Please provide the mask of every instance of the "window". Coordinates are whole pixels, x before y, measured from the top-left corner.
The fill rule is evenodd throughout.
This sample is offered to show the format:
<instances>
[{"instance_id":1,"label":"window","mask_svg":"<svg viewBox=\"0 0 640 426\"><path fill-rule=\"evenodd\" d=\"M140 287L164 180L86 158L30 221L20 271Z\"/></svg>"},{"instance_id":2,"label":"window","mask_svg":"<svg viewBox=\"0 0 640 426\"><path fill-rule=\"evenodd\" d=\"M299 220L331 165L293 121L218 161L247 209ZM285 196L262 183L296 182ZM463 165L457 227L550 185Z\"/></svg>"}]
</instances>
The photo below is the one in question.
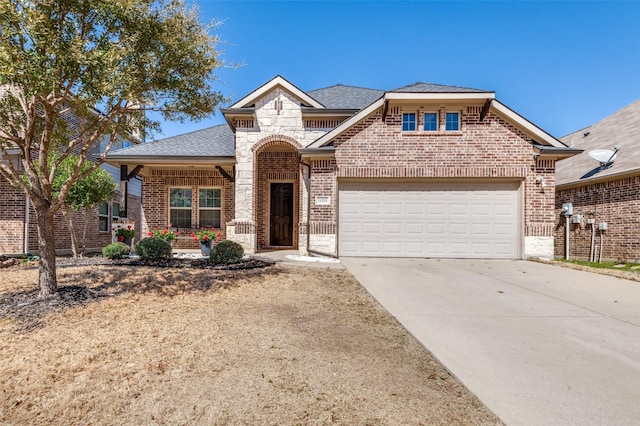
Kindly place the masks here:
<instances>
[{"instance_id":1,"label":"window","mask_svg":"<svg viewBox=\"0 0 640 426\"><path fill-rule=\"evenodd\" d=\"M98 210L98 232L109 232L109 203L100 203Z\"/></svg>"},{"instance_id":2,"label":"window","mask_svg":"<svg viewBox=\"0 0 640 426\"><path fill-rule=\"evenodd\" d=\"M437 131L438 129L438 114L439 113L435 112L424 113L424 130L427 131Z\"/></svg>"},{"instance_id":3,"label":"window","mask_svg":"<svg viewBox=\"0 0 640 426\"><path fill-rule=\"evenodd\" d=\"M191 220L192 206L192 188L170 188L169 197L169 221L173 227L184 228L191 228L192 226Z\"/></svg>"},{"instance_id":4,"label":"window","mask_svg":"<svg viewBox=\"0 0 640 426\"><path fill-rule=\"evenodd\" d=\"M460 130L460 114L457 112L447 112L446 115L446 130L449 131L456 131Z\"/></svg>"},{"instance_id":5,"label":"window","mask_svg":"<svg viewBox=\"0 0 640 426\"><path fill-rule=\"evenodd\" d=\"M414 113L403 113L402 118L402 130L405 131L415 131L416 129L416 114Z\"/></svg>"},{"instance_id":6,"label":"window","mask_svg":"<svg viewBox=\"0 0 640 426\"><path fill-rule=\"evenodd\" d=\"M198 195L198 204L199 226L209 228L213 227L217 228L221 227L221 189L205 188L200 188Z\"/></svg>"},{"instance_id":7,"label":"window","mask_svg":"<svg viewBox=\"0 0 640 426\"><path fill-rule=\"evenodd\" d=\"M120 203L114 202L112 205L112 217L115 219L119 219L120 217Z\"/></svg>"}]
</instances>

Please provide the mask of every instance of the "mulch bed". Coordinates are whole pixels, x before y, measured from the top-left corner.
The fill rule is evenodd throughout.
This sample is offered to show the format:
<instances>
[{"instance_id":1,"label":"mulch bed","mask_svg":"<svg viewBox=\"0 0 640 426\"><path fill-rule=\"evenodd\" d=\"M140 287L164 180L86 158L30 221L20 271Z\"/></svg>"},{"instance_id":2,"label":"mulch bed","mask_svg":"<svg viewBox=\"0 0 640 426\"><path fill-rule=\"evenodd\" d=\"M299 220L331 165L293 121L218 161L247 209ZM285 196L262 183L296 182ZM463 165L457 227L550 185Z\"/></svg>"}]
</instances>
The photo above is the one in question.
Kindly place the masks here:
<instances>
[{"instance_id":1,"label":"mulch bed","mask_svg":"<svg viewBox=\"0 0 640 426\"><path fill-rule=\"evenodd\" d=\"M76 285L62 285L59 280L58 292L52 297L44 299L40 298L36 281L32 290L0 294L0 322L4 319L10 319L18 323L20 332L28 332L43 325L44 317L50 313L62 311L90 304L132 290L117 283L113 284L102 283L94 286ZM237 274L244 275L273 265L273 262L251 258L245 259L235 264L223 265L214 265L207 259L177 258L164 261L146 262L136 258L124 258L117 260L110 260L100 256L89 256L80 258L64 257L56 258L56 267L61 271L73 268L82 268L90 275L96 275L99 283L101 274L85 268L89 267L142 268L160 268L190 270L203 270L220 271L219 279L207 281L205 288L201 282L193 283L194 289L205 290L213 286L224 286L225 279L238 278ZM19 259L9 258L10 262L1 258L0 261L6 262L6 267L17 268L34 269L38 267L38 261L23 263Z\"/></svg>"}]
</instances>

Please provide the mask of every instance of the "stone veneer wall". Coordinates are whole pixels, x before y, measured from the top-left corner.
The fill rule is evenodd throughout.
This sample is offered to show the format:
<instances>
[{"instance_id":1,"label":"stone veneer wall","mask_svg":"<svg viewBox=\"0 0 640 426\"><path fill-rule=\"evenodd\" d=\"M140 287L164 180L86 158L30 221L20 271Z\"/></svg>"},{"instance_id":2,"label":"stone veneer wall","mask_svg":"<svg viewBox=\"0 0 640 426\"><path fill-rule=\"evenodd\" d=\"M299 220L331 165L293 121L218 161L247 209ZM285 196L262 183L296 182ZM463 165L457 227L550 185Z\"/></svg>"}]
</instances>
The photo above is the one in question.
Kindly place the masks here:
<instances>
[{"instance_id":1,"label":"stone veneer wall","mask_svg":"<svg viewBox=\"0 0 640 426\"><path fill-rule=\"evenodd\" d=\"M619 179L613 179L607 182L595 183L575 188L557 190L555 210L556 225L555 244L555 256L565 258L565 243L566 221L561 211L562 203L573 203L573 213L583 215L582 222L574 224L570 219L569 231L570 253L570 259L588 259L590 255L592 230L590 225L585 222L590 218L595 219L595 243L600 249L600 237L601 233L598 229L598 223L607 222L607 230L602 232L603 240L602 258L606 260L636 262L640 262L640 239L637 235L640 231L640 176Z\"/></svg>"},{"instance_id":2,"label":"stone veneer wall","mask_svg":"<svg viewBox=\"0 0 640 426\"><path fill-rule=\"evenodd\" d=\"M196 249L200 246L190 238L190 233L197 228L198 219L197 214L197 208L198 204L197 195L199 187L221 188L222 205L220 230L224 239L226 238L225 223L233 218L234 200L233 184L221 175L219 171L212 168L205 170L166 170L160 169L152 170L150 175L144 177L143 186L144 202L143 206L142 231L144 235L153 227L164 228L169 225L168 199L170 187L192 187L192 222L194 229L180 229L181 234L174 243L174 247Z\"/></svg>"}]
</instances>

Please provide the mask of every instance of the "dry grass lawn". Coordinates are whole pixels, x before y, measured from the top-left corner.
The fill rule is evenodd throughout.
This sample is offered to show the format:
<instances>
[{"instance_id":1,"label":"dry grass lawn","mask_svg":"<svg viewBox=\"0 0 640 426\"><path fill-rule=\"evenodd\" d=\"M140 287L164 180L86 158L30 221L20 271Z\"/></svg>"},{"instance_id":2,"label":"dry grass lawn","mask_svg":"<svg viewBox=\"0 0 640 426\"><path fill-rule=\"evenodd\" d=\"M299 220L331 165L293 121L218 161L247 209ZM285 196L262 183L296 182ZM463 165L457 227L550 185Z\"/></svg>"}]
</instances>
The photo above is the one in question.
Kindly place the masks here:
<instances>
[{"instance_id":1,"label":"dry grass lawn","mask_svg":"<svg viewBox=\"0 0 640 426\"><path fill-rule=\"evenodd\" d=\"M348 272L340 270L271 267L242 271L226 271L119 266L86 266L59 269L59 280L64 301L43 310L40 303L26 303L24 293L32 291L37 280L37 270L16 266L0 270L0 367L0 424L103 425L241 424L292 425L348 424L353 425L431 425L500 424L499 420L435 361L432 356L369 296Z\"/></svg>"}]
</instances>

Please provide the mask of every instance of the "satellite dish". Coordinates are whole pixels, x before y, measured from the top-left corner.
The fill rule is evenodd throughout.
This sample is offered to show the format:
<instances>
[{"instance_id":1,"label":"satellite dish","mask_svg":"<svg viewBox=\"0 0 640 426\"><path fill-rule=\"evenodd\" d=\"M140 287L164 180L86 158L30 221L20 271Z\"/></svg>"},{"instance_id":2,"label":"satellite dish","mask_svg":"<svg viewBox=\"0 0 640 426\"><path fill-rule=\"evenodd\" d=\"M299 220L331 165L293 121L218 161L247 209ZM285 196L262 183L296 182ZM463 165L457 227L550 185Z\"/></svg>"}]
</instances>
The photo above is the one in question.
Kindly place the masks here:
<instances>
[{"instance_id":1,"label":"satellite dish","mask_svg":"<svg viewBox=\"0 0 640 426\"><path fill-rule=\"evenodd\" d=\"M599 162L602 166L612 162L617 155L618 148L614 151L603 149L597 149L589 151L588 155L593 159Z\"/></svg>"}]
</instances>

